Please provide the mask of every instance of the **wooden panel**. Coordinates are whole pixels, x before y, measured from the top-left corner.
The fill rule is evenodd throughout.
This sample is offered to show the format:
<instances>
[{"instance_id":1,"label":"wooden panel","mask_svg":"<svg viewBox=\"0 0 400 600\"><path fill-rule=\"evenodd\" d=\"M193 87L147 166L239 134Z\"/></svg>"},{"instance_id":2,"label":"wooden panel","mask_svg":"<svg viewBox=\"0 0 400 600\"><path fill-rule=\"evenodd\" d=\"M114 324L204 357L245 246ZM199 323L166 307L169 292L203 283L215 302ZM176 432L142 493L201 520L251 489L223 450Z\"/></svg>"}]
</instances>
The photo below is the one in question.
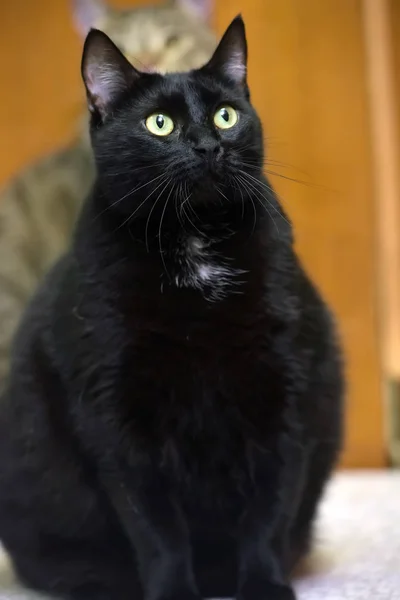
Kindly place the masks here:
<instances>
[{"instance_id":1,"label":"wooden panel","mask_svg":"<svg viewBox=\"0 0 400 600\"><path fill-rule=\"evenodd\" d=\"M371 111L371 127L373 138L374 161L373 168L377 209L378 239L379 302L380 310L382 361L385 378L400 378L400 185L399 106L396 85L394 36L398 32L392 31L390 0L364 0L365 41L367 56L369 92Z\"/></svg>"},{"instance_id":2,"label":"wooden panel","mask_svg":"<svg viewBox=\"0 0 400 600\"><path fill-rule=\"evenodd\" d=\"M399 0L390 0L389 4L390 18L390 22L392 26L391 39L393 46L393 62L395 83L397 115L398 132L398 136L400 140L400 4ZM399 225L399 232L400 230L400 223Z\"/></svg>"},{"instance_id":3,"label":"wooden panel","mask_svg":"<svg viewBox=\"0 0 400 600\"><path fill-rule=\"evenodd\" d=\"M13 0L13 2L2 2L0 9L1 36L0 69L2 76L2 110L0 116L1 146L0 181L4 180L21 165L38 154L48 150L61 140L66 138L70 135L72 124L77 116L82 94L80 85L79 66L80 54L78 37L74 34L68 11L68 3L63 0Z\"/></svg>"},{"instance_id":4,"label":"wooden panel","mask_svg":"<svg viewBox=\"0 0 400 600\"><path fill-rule=\"evenodd\" d=\"M397 136L394 142L397 161L396 168L397 176L396 185L400 187L400 180L399 166L400 156L400 4L399 0L388 0L389 7L388 16L389 25L392 25L390 40L389 56L391 70L391 74L394 80L393 95L393 114L395 123L393 125ZM398 254L396 263L398 268L396 275L398 285L400 289L400 270L399 266L400 262L400 195L398 192L396 197L397 203L397 212L396 221L394 224L397 237L397 250ZM392 375L396 375L398 382L400 379L400 353L399 342L397 342L397 348L393 355L394 367L392 371ZM400 301L397 307L397 335L400 336L399 326L400 320Z\"/></svg>"},{"instance_id":5,"label":"wooden panel","mask_svg":"<svg viewBox=\"0 0 400 600\"><path fill-rule=\"evenodd\" d=\"M347 417L347 442L342 464L348 466L379 466L385 463L385 452L378 343L375 268L375 237L370 126L366 88L366 75L361 2L356 0L255 0L245 4L239 0L233 0L228 4L220 0L217 13L217 28L221 33L231 18L241 10L246 21L250 46L250 83L254 101L264 121L272 171L310 183L306 185L271 176L295 225L299 251L308 269L337 313L346 348L349 387ZM293 166L289 168L277 167L276 162Z\"/></svg>"}]
</instances>

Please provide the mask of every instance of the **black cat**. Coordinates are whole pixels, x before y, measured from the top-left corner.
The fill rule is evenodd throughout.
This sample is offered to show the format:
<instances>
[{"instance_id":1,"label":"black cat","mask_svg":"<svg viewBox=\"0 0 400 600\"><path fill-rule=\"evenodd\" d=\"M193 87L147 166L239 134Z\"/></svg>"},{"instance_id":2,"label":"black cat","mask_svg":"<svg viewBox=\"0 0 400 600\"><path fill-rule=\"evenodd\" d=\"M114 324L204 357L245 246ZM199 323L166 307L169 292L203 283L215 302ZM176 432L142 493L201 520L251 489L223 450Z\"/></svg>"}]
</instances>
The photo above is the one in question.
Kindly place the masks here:
<instances>
[{"instance_id":1,"label":"black cat","mask_svg":"<svg viewBox=\"0 0 400 600\"><path fill-rule=\"evenodd\" d=\"M164 76L136 71L102 32L91 31L85 45L82 68L92 119L91 135L98 171L97 182L80 218L70 250L48 276L31 303L15 340L11 378L2 403L0 422L0 536L22 581L31 587L74 600L184 600L235 595L242 600L287 600L295 598L289 580L290 570L309 545L317 504L341 447L343 381L340 356L331 315L295 257L290 224L263 174L262 126L250 102L246 79L246 43L243 21L237 17L229 27L210 62L198 71Z\"/></svg>"}]
</instances>

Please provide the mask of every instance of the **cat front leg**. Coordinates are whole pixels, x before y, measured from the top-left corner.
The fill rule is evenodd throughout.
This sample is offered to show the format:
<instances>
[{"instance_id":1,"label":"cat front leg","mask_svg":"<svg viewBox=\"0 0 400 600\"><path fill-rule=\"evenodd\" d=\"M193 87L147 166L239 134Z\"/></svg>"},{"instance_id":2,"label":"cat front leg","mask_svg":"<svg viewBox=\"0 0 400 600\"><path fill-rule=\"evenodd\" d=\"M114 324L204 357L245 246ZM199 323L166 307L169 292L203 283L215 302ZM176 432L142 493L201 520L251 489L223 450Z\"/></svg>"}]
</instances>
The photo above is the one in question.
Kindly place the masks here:
<instances>
[{"instance_id":1,"label":"cat front leg","mask_svg":"<svg viewBox=\"0 0 400 600\"><path fill-rule=\"evenodd\" d=\"M242 600L295 600L296 596L289 582L288 562L289 550L289 533L291 524L299 504L305 469L305 462L301 448L290 440L287 435L282 434L276 441L274 448L264 452L259 450L253 450L254 474L254 494L250 501L240 526L239 541L239 570L237 599Z\"/></svg>"},{"instance_id":2,"label":"cat front leg","mask_svg":"<svg viewBox=\"0 0 400 600\"><path fill-rule=\"evenodd\" d=\"M192 564L192 554L188 527L185 516L160 469L160 457L154 442L142 438L132 426L130 420L121 418L121 405L116 411L112 397L101 397L96 401L90 396L78 406L80 410L78 422L86 422L85 436L82 440L86 454L95 467L98 484L119 522L122 531L129 543L137 566L137 577L143 592L144 600L200 600Z\"/></svg>"},{"instance_id":3,"label":"cat front leg","mask_svg":"<svg viewBox=\"0 0 400 600\"><path fill-rule=\"evenodd\" d=\"M102 472L101 479L135 554L145 600L199 600L200 596L196 586L192 565L191 549L187 525L183 513L175 500L169 493L165 482L150 461L138 459L134 466L124 467L113 465Z\"/></svg>"}]
</instances>

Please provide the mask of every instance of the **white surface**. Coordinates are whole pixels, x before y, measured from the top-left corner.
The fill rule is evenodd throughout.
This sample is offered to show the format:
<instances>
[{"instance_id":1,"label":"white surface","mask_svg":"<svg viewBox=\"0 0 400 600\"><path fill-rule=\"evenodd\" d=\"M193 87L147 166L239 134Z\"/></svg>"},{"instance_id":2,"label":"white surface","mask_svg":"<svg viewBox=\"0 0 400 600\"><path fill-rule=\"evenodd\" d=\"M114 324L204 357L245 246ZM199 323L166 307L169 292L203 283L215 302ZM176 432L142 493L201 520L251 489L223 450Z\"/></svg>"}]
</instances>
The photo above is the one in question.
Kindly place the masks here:
<instances>
[{"instance_id":1,"label":"white surface","mask_svg":"<svg viewBox=\"0 0 400 600\"><path fill-rule=\"evenodd\" d=\"M315 550L309 561L309 571L295 582L300 600L400 600L400 473L366 473L339 474L331 484L322 507L317 534L317 541ZM0 600L37 600L38 596L19 588L15 582L4 554L0 554Z\"/></svg>"},{"instance_id":2,"label":"white surface","mask_svg":"<svg viewBox=\"0 0 400 600\"><path fill-rule=\"evenodd\" d=\"M312 572L298 581L299 600L400 600L400 472L390 474L382 473L342 474L333 481L323 504L317 532L317 541L315 550L310 560Z\"/></svg>"}]
</instances>

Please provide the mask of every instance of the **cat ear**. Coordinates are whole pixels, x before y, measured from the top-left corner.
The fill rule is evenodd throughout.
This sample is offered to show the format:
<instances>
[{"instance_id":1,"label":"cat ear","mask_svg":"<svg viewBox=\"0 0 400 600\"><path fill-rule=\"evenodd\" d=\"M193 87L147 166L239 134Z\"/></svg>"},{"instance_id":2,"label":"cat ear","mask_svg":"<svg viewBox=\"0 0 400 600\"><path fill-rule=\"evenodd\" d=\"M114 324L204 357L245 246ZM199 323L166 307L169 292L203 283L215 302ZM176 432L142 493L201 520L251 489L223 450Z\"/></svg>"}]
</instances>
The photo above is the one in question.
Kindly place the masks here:
<instances>
[{"instance_id":1,"label":"cat ear","mask_svg":"<svg viewBox=\"0 0 400 600\"><path fill-rule=\"evenodd\" d=\"M87 35L91 28L98 26L100 21L107 13L107 7L103 0L70 0L71 8L76 29L83 36Z\"/></svg>"},{"instance_id":2,"label":"cat ear","mask_svg":"<svg viewBox=\"0 0 400 600\"><path fill-rule=\"evenodd\" d=\"M207 21L211 18L214 7L214 0L174 0L175 5L196 17L200 17L202 20Z\"/></svg>"},{"instance_id":3,"label":"cat ear","mask_svg":"<svg viewBox=\"0 0 400 600\"><path fill-rule=\"evenodd\" d=\"M128 61L106 34L98 30L92 29L87 36L84 46L81 70L84 83L86 88L89 110L94 113L98 113L103 120L108 115L116 101L127 91L138 78L140 74Z\"/></svg>"},{"instance_id":4,"label":"cat ear","mask_svg":"<svg viewBox=\"0 0 400 600\"><path fill-rule=\"evenodd\" d=\"M239 15L234 19L225 32L210 61L205 65L204 69L208 71L216 72L230 80L237 85L246 87L247 71L247 45L245 27L242 17Z\"/></svg>"}]
</instances>

